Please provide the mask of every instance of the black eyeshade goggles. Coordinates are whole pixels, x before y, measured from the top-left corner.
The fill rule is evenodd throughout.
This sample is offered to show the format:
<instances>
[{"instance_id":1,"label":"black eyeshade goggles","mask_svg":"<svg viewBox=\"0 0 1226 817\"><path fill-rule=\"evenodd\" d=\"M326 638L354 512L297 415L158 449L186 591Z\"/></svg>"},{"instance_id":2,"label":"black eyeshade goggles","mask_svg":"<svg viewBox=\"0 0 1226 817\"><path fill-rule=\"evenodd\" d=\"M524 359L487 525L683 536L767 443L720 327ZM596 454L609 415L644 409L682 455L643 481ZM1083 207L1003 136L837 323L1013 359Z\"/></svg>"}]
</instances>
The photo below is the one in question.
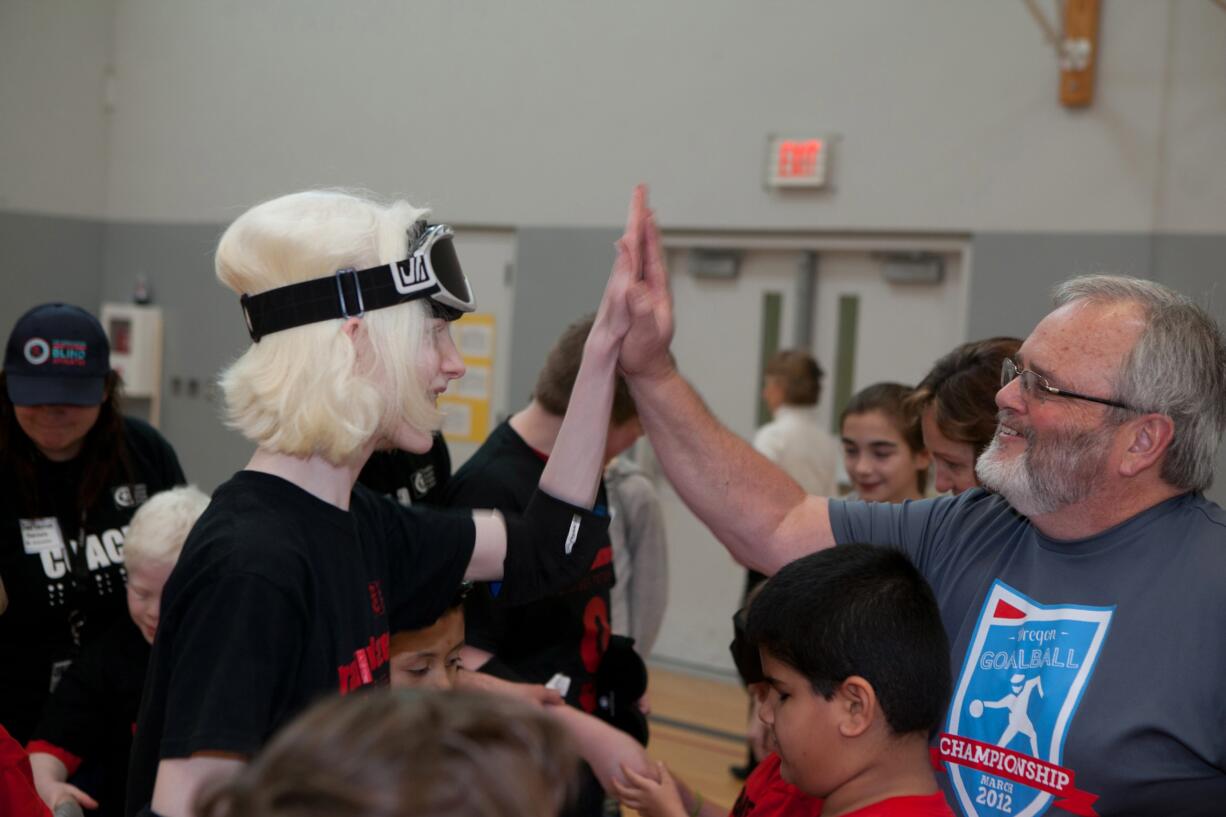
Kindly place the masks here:
<instances>
[{"instance_id":1,"label":"black eyeshade goggles","mask_svg":"<svg viewBox=\"0 0 1226 817\"><path fill-rule=\"evenodd\" d=\"M270 334L294 327L337 318L360 317L368 311L392 306L422 298L429 298L436 304L459 313L473 312L475 304L470 285L462 270L453 244L454 230L446 224L430 225L421 220L410 233L410 255L402 260L361 270L347 268L338 270L334 275L280 287L254 295L243 294L240 300L248 331L255 342Z\"/></svg>"}]
</instances>

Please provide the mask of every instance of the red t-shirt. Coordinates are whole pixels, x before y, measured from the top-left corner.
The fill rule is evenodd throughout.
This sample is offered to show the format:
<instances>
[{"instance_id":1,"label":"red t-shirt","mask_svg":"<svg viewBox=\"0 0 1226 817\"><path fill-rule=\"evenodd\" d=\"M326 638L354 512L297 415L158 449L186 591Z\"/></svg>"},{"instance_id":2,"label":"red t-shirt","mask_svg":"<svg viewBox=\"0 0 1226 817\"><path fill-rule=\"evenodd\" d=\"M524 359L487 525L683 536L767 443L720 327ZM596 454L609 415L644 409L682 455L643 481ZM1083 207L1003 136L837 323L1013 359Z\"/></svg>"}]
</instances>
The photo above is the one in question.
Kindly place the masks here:
<instances>
[{"instance_id":1,"label":"red t-shirt","mask_svg":"<svg viewBox=\"0 0 1226 817\"><path fill-rule=\"evenodd\" d=\"M777 753L772 753L759 764L747 780L731 812L730 817L820 817L824 800L805 794L782 778L780 772L781 760ZM932 795L896 797L887 799L845 815L843 817L957 817L948 805L942 793L938 791Z\"/></svg>"},{"instance_id":2,"label":"red t-shirt","mask_svg":"<svg viewBox=\"0 0 1226 817\"><path fill-rule=\"evenodd\" d=\"M866 807L844 815L843 817L955 817L941 791L930 795L894 797L870 805Z\"/></svg>"},{"instance_id":3,"label":"red t-shirt","mask_svg":"<svg viewBox=\"0 0 1226 817\"><path fill-rule=\"evenodd\" d=\"M34 786L32 772L28 756L17 741L12 738L4 727L0 724L0 814L9 815L28 815L32 817L50 817L50 812L39 797Z\"/></svg>"},{"instance_id":4,"label":"red t-shirt","mask_svg":"<svg viewBox=\"0 0 1226 817\"><path fill-rule=\"evenodd\" d=\"M761 761L748 778L731 812L731 817L819 817L822 810L822 800L805 794L782 778L780 772L781 760L777 753L772 753Z\"/></svg>"}]
</instances>

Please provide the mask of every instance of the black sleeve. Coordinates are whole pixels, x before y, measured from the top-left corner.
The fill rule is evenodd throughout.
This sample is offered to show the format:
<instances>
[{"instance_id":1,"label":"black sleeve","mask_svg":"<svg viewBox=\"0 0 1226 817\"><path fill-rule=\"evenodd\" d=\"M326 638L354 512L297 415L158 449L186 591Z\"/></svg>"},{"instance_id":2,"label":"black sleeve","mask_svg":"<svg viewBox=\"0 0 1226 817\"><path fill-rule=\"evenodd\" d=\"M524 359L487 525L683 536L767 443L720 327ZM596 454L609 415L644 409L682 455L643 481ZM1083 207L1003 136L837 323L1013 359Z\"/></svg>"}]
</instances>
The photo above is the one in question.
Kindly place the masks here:
<instances>
[{"instance_id":1,"label":"black sleeve","mask_svg":"<svg viewBox=\"0 0 1226 817\"><path fill-rule=\"evenodd\" d=\"M589 571L599 551L608 546L608 517L604 507L589 509L573 505L538 489L534 493L522 515L506 515L506 556L504 560L504 587L499 600L502 605L521 605L553 596L571 587Z\"/></svg>"},{"instance_id":2,"label":"black sleeve","mask_svg":"<svg viewBox=\"0 0 1226 817\"><path fill-rule=\"evenodd\" d=\"M389 559L389 626L392 631L419 629L430 625L444 613L454 599L473 555L476 531L471 512L419 506L403 507L383 498L376 499L387 515Z\"/></svg>"},{"instance_id":3,"label":"black sleeve","mask_svg":"<svg viewBox=\"0 0 1226 817\"><path fill-rule=\"evenodd\" d=\"M100 751L106 744L106 729L111 708L115 705L113 692L107 689L106 676L106 652L111 646L111 638L99 638L91 642L65 672L54 692L48 699L41 718L32 735L33 741L43 741L65 750L80 759L97 758Z\"/></svg>"},{"instance_id":4,"label":"black sleeve","mask_svg":"<svg viewBox=\"0 0 1226 817\"><path fill-rule=\"evenodd\" d=\"M160 753L161 758L184 758L197 751L212 750L254 755L276 726L285 720L293 700L294 673L301 660L306 637L307 609L263 576L250 573L226 574L198 592L174 633Z\"/></svg>"},{"instance_id":5,"label":"black sleeve","mask_svg":"<svg viewBox=\"0 0 1226 817\"><path fill-rule=\"evenodd\" d=\"M467 645L497 655L502 649L508 636L508 628L505 611L497 608L494 593L500 587L500 583L478 583L464 601L465 623L465 641ZM507 680L518 680L513 677Z\"/></svg>"},{"instance_id":6,"label":"black sleeve","mask_svg":"<svg viewBox=\"0 0 1226 817\"><path fill-rule=\"evenodd\" d=\"M554 596L570 587L588 572L598 551L608 544L608 517L606 508L599 505L592 509L579 507L553 497L538 487L540 469L536 470L529 481L526 475L496 465L466 476L464 468L453 480L449 492L450 504L476 508L495 508L502 512L505 523L507 544L502 583L491 583L490 594L499 606L524 604Z\"/></svg>"},{"instance_id":7,"label":"black sleeve","mask_svg":"<svg viewBox=\"0 0 1226 817\"><path fill-rule=\"evenodd\" d=\"M478 671L501 679L518 683L528 683L527 679L501 660L498 656L494 655L484 664L480 667Z\"/></svg>"},{"instance_id":8,"label":"black sleeve","mask_svg":"<svg viewBox=\"0 0 1226 817\"><path fill-rule=\"evenodd\" d=\"M497 599L502 582L479 582L465 600L465 640L468 645L496 655L501 651L509 636L505 610L499 609ZM464 470L448 483L445 503L450 507L496 509L505 512L519 513L527 502L514 487L515 481L481 472L465 474ZM520 680L514 677L507 680Z\"/></svg>"}]
</instances>

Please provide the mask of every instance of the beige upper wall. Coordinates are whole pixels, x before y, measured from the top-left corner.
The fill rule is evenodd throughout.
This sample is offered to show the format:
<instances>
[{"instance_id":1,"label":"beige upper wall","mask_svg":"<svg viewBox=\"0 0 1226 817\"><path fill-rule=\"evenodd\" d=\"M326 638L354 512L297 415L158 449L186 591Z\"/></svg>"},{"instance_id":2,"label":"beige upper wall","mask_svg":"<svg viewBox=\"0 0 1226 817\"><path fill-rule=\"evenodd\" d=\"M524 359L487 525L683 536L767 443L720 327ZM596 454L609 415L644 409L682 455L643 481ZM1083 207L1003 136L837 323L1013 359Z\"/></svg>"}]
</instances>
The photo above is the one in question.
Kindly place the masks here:
<instances>
[{"instance_id":1,"label":"beige upper wall","mask_svg":"<svg viewBox=\"0 0 1226 817\"><path fill-rule=\"evenodd\" d=\"M103 215L106 207L107 154L106 71L113 49L114 0L0 0L0 209L92 217Z\"/></svg>"},{"instance_id":2,"label":"beige upper wall","mask_svg":"<svg viewBox=\"0 0 1226 817\"><path fill-rule=\"evenodd\" d=\"M508 3L283 0L188 2L117 0L114 4L115 108L106 143L105 216L123 220L223 222L255 200L312 185L357 185L430 203L447 219L469 223L587 226L617 224L631 183L648 180L665 224L699 228L988 231L1224 231L1226 225L1226 13L1205 0L1114 0L1105 4L1098 98L1091 111L1071 112L1058 106L1056 61L1020 0L905 3L894 0L794 0L764 3L711 0L578 4L524 0ZM834 191L781 197L762 190L762 164L768 131L838 132ZM80 213L70 190L38 187L39 172L76 146L55 144L36 159L28 183L7 194L7 208ZM51 79L29 71L23 80L0 78L2 93L35 96ZM79 38L82 25L55 17L62 34ZM5 165L14 153L7 136L0 146Z\"/></svg>"}]
</instances>

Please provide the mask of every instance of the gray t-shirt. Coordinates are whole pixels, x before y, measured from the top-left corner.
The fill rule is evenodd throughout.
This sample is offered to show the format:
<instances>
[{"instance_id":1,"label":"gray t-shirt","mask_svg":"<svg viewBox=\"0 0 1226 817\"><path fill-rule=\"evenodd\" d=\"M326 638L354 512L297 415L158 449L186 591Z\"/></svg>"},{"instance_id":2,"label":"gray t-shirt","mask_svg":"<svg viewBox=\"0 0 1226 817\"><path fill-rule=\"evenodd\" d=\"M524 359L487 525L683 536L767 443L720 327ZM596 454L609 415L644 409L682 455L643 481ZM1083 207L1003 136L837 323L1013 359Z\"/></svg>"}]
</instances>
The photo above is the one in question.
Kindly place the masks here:
<instances>
[{"instance_id":1,"label":"gray t-shirt","mask_svg":"<svg viewBox=\"0 0 1226 817\"><path fill-rule=\"evenodd\" d=\"M946 721L933 746L947 774L939 775L951 802L968 815L1033 817L1058 808L1078 815L1226 815L1226 511L1195 493L1172 498L1097 536L1067 542L1049 539L999 497L977 488L964 494L896 505L829 501L835 541L897 546L906 552L933 586L951 644L954 690Z\"/></svg>"}]
</instances>

